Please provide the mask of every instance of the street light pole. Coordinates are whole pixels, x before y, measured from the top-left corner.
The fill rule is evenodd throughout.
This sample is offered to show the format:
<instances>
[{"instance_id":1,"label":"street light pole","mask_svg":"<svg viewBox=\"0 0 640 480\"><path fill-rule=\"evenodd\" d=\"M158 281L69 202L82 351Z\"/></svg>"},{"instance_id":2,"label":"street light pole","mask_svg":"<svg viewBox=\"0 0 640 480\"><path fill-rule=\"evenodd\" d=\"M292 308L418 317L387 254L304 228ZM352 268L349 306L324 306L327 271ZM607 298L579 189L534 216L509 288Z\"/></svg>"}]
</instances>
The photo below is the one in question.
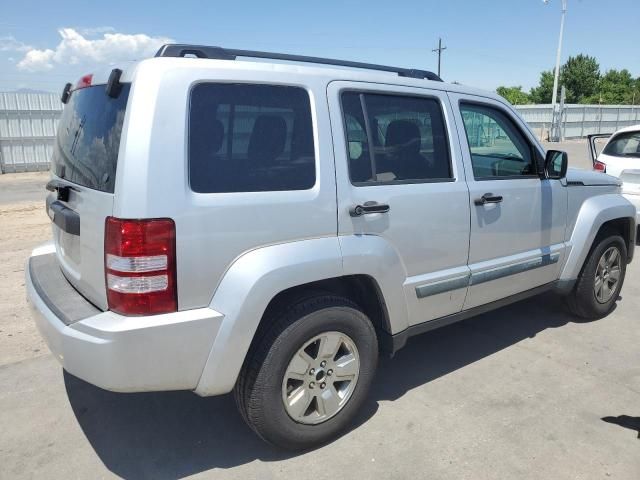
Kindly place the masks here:
<instances>
[{"instance_id":1,"label":"street light pole","mask_svg":"<svg viewBox=\"0 0 640 480\"><path fill-rule=\"evenodd\" d=\"M559 129L559 117L556 104L557 100L557 93L559 80L561 52L565 17L567 9L567 0L562 0L562 8L560 30L557 52L552 97L552 133L554 137L554 141L558 137L557 133ZM546 5L550 0L544 0Z\"/></svg>"},{"instance_id":2,"label":"street light pole","mask_svg":"<svg viewBox=\"0 0 640 480\"><path fill-rule=\"evenodd\" d=\"M557 51L556 60L555 70L553 91L552 96L552 104L555 108L557 98L557 94L559 79L559 75L561 52L565 17L567 9L567 0L562 0L562 11L561 18L560 31Z\"/></svg>"}]
</instances>

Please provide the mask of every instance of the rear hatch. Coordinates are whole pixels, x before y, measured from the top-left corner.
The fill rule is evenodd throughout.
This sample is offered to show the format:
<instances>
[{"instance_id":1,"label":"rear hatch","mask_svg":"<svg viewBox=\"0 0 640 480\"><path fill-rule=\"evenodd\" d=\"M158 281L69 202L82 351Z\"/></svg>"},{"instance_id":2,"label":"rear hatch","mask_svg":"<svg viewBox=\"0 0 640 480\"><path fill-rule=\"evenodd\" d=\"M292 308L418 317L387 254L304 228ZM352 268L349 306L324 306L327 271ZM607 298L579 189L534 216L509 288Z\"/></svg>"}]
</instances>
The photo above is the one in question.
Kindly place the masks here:
<instances>
[{"instance_id":1,"label":"rear hatch","mask_svg":"<svg viewBox=\"0 0 640 480\"><path fill-rule=\"evenodd\" d=\"M614 134L603 148L601 153L597 156L597 160L605 164L606 168L606 173L620 178L623 183L623 193L631 195L640 195L640 129L637 127L629 127ZM597 136L589 136L594 146L592 138Z\"/></svg>"},{"instance_id":2,"label":"rear hatch","mask_svg":"<svg viewBox=\"0 0 640 480\"><path fill-rule=\"evenodd\" d=\"M47 197L47 212L52 220L52 226L57 258L63 273L76 289L99 308L107 310L104 268L104 234L106 218L112 214L114 199L115 179L120 141L130 87L129 83L123 83L116 96L108 96L106 84L89 86L72 91L59 123L52 161L52 179L48 186L53 192Z\"/></svg>"}]
</instances>

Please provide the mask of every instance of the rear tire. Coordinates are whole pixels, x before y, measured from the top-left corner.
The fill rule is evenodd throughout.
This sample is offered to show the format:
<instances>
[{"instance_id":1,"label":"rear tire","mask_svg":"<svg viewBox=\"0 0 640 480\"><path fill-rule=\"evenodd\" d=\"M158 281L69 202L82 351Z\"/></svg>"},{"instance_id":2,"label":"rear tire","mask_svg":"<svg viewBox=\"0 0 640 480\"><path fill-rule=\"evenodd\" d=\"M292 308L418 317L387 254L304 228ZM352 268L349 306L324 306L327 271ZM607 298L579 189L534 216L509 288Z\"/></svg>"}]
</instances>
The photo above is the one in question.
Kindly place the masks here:
<instances>
[{"instance_id":1,"label":"rear tire","mask_svg":"<svg viewBox=\"0 0 640 480\"><path fill-rule=\"evenodd\" d=\"M597 237L589 254L574 288L567 298L567 306L572 313L585 319L598 319L607 316L614 308L624 281L627 262L627 251L625 242L621 236L611 233L604 233Z\"/></svg>"},{"instance_id":2,"label":"rear tire","mask_svg":"<svg viewBox=\"0 0 640 480\"><path fill-rule=\"evenodd\" d=\"M319 293L296 300L280 313L264 319L270 326L250 349L234 391L237 405L245 421L264 440L279 447L291 450L303 450L318 446L338 436L351 422L366 398L377 366L378 352L376 333L368 317L350 300L329 294Z\"/></svg>"}]
</instances>

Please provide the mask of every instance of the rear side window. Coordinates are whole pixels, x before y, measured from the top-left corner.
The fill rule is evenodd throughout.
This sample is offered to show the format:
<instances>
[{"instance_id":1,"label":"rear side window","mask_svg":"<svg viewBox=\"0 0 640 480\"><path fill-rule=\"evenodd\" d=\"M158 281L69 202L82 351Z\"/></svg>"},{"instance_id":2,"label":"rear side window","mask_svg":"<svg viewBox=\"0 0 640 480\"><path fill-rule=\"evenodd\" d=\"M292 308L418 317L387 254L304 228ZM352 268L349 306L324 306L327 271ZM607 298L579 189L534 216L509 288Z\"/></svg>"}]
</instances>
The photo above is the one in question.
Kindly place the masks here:
<instances>
[{"instance_id":1,"label":"rear side window","mask_svg":"<svg viewBox=\"0 0 640 480\"><path fill-rule=\"evenodd\" d=\"M433 98L351 92L343 92L342 103L351 181L355 186L378 184L444 181L452 179L451 163L442 110L439 101Z\"/></svg>"},{"instance_id":2,"label":"rear side window","mask_svg":"<svg viewBox=\"0 0 640 480\"><path fill-rule=\"evenodd\" d=\"M52 161L53 172L58 176L76 184L97 190L110 193L114 192L115 178L120 140L130 86L128 83L123 85L117 99L106 95L106 85L98 85L73 91L60 119Z\"/></svg>"},{"instance_id":3,"label":"rear side window","mask_svg":"<svg viewBox=\"0 0 640 480\"><path fill-rule=\"evenodd\" d=\"M190 101L189 134L189 173L191 190L201 193L213 193L300 190L310 189L315 183L315 162L312 120L309 94L300 87L262 85L201 83L193 88Z\"/></svg>"}]
</instances>

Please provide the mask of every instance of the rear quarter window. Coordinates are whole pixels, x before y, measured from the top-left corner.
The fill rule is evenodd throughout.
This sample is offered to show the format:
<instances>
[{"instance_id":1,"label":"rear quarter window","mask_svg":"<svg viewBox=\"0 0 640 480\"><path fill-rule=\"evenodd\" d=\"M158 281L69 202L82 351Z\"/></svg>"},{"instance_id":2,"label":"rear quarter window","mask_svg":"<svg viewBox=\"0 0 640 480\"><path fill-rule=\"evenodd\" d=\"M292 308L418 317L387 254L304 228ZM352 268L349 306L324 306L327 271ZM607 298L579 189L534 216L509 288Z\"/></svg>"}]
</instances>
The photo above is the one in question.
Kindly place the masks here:
<instances>
[{"instance_id":1,"label":"rear quarter window","mask_svg":"<svg viewBox=\"0 0 640 480\"><path fill-rule=\"evenodd\" d=\"M191 190L200 193L213 193L303 190L313 187L316 177L312 120L309 95L304 89L297 87L265 85L201 83L193 87L190 98L189 129L189 175Z\"/></svg>"}]
</instances>

